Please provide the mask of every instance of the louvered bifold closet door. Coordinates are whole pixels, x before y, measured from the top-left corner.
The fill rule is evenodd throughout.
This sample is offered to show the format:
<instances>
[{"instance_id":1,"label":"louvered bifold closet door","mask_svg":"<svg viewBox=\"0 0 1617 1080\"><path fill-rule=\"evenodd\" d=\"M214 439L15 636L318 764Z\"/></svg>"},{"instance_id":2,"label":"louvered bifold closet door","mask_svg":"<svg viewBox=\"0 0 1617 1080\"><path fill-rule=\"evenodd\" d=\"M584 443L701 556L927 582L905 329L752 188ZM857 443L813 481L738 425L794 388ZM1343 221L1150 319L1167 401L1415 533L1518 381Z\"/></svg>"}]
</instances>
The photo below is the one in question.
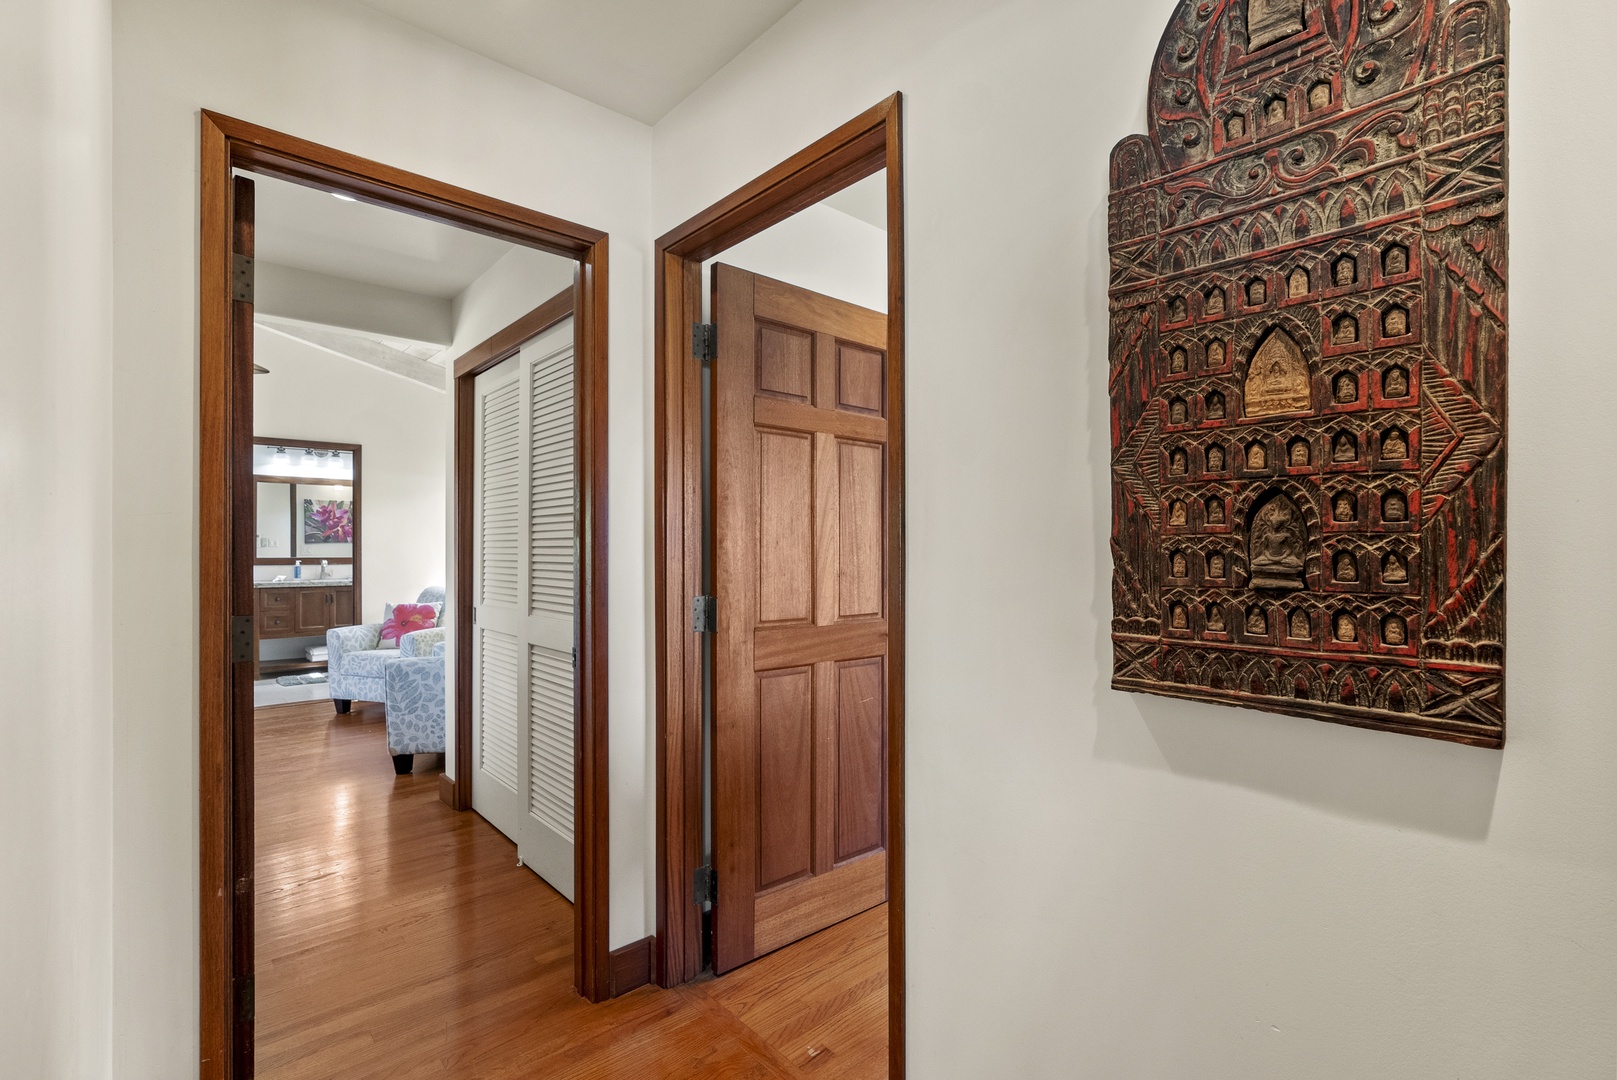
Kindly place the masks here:
<instances>
[{"instance_id":1,"label":"louvered bifold closet door","mask_svg":"<svg viewBox=\"0 0 1617 1080\"><path fill-rule=\"evenodd\" d=\"M527 513L526 413L521 366L514 357L476 379L477 426L474 467L475 624L474 629L474 761L473 804L476 811L512 839L517 839L523 815L526 768L523 760L525 685L525 596L522 590L525 564L522 540Z\"/></svg>"},{"instance_id":2,"label":"louvered bifold closet door","mask_svg":"<svg viewBox=\"0 0 1617 1080\"><path fill-rule=\"evenodd\" d=\"M523 861L570 901L574 896L574 760L577 540L573 324L571 319L526 345L522 352L528 406L529 500L527 536L527 762L529 782L518 852Z\"/></svg>"}]
</instances>

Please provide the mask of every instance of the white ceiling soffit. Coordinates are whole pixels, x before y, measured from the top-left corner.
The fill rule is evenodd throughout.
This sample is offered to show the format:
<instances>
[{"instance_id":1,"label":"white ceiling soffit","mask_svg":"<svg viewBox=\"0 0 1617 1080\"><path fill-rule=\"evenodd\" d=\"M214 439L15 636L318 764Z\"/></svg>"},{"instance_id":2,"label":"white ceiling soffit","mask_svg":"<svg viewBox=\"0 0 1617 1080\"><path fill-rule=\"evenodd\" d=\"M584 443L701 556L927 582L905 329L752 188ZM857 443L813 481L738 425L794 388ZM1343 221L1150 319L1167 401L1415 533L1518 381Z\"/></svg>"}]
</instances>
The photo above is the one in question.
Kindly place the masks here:
<instances>
[{"instance_id":1,"label":"white ceiling soffit","mask_svg":"<svg viewBox=\"0 0 1617 1080\"><path fill-rule=\"evenodd\" d=\"M264 176L256 176L256 257L262 261L444 300L455 298L515 246L507 242L395 210L338 197L333 194Z\"/></svg>"},{"instance_id":2,"label":"white ceiling soffit","mask_svg":"<svg viewBox=\"0 0 1617 1080\"><path fill-rule=\"evenodd\" d=\"M375 338L338 329L260 314L255 316L255 325L260 329L292 339L339 357L369 366L396 376L420 383L440 392L446 392L446 368L395 346L400 343L385 343Z\"/></svg>"},{"instance_id":3,"label":"white ceiling soffit","mask_svg":"<svg viewBox=\"0 0 1617 1080\"><path fill-rule=\"evenodd\" d=\"M459 0L362 0L367 6L600 105L653 125L795 7L798 0Z\"/></svg>"},{"instance_id":4,"label":"white ceiling soffit","mask_svg":"<svg viewBox=\"0 0 1617 1080\"><path fill-rule=\"evenodd\" d=\"M887 214L886 170L883 170L823 199L824 204L885 231Z\"/></svg>"}]
</instances>

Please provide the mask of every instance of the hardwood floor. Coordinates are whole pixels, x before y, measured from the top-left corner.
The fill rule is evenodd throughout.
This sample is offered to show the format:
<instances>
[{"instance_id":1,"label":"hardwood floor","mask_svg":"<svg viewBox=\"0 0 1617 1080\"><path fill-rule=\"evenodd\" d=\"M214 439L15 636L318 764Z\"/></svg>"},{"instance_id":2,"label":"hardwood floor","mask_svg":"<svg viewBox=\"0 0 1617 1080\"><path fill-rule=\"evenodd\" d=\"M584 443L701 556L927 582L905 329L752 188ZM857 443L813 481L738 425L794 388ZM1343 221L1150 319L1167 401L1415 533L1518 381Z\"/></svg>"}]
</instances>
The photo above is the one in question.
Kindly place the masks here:
<instances>
[{"instance_id":1,"label":"hardwood floor","mask_svg":"<svg viewBox=\"0 0 1617 1080\"><path fill-rule=\"evenodd\" d=\"M708 979L673 991L646 988L604 1005L589 1005L572 992L572 907L528 870L517 867L515 846L475 814L455 814L437 800L438 770L423 756L413 776L394 777L378 706L356 704L351 716L335 717L329 701L259 710L256 723L257 857L257 1076L263 1080L424 1080L430 1078L590 1080L875 1080L886 1075L887 917L883 906L717 980Z\"/></svg>"}]
</instances>

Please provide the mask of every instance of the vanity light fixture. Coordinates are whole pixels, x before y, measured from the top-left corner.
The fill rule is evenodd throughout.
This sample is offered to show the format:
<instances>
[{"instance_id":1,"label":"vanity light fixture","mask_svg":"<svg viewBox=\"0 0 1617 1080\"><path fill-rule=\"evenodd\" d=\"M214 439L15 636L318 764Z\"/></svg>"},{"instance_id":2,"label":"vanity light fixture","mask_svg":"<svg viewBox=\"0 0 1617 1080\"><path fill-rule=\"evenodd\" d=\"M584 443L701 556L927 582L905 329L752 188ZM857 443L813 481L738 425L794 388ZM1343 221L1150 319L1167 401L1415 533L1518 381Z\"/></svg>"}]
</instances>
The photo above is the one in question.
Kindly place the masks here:
<instances>
[{"instance_id":1,"label":"vanity light fixture","mask_svg":"<svg viewBox=\"0 0 1617 1080\"><path fill-rule=\"evenodd\" d=\"M271 461L272 466L279 468L290 468L290 459L286 447L277 447L276 452Z\"/></svg>"}]
</instances>

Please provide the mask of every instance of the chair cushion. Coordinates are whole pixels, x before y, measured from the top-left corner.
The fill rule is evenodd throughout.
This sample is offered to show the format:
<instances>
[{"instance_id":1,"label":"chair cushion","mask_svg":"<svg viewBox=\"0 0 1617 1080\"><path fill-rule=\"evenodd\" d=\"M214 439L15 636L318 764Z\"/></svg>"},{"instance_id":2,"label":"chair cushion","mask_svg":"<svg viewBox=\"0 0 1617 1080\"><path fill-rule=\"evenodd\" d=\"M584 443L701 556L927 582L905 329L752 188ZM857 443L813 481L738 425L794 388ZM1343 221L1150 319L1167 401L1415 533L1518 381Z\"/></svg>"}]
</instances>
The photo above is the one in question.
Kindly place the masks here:
<instances>
[{"instance_id":1,"label":"chair cushion","mask_svg":"<svg viewBox=\"0 0 1617 1080\"><path fill-rule=\"evenodd\" d=\"M341 661L341 674L349 677L383 679L386 662L391 659L397 659L400 653L395 649L363 651L343 654Z\"/></svg>"}]
</instances>

